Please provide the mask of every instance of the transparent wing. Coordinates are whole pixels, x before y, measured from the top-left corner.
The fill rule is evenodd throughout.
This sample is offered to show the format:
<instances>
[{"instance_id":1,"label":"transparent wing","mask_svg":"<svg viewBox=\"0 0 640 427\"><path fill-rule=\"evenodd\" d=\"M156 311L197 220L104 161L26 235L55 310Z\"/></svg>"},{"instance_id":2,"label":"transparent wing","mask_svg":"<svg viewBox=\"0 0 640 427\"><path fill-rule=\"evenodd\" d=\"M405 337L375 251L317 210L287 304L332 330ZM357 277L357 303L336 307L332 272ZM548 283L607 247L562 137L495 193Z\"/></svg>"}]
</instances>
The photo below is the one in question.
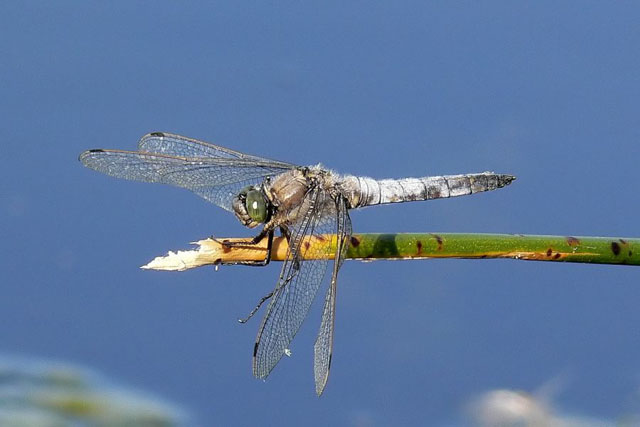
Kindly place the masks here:
<instances>
[{"instance_id":1,"label":"transparent wing","mask_svg":"<svg viewBox=\"0 0 640 427\"><path fill-rule=\"evenodd\" d=\"M307 314L325 274L328 265L329 245L308 245L304 238L308 236L322 239L327 234L334 234L336 230L336 214L334 201L320 188L314 187L308 193L301 206L301 220L292 226L288 253L271 300L259 330L254 349L253 366L253 374L259 378L266 378L288 348ZM305 258L321 258L310 260Z\"/></svg>"},{"instance_id":2,"label":"transparent wing","mask_svg":"<svg viewBox=\"0 0 640 427\"><path fill-rule=\"evenodd\" d=\"M337 212L336 221L336 231L337 241L331 281L326 294L321 323L319 332L314 347L314 375L317 395L320 396L324 390L328 379L332 357L335 316L335 309L338 272L345 258L352 231L351 223L347 208L345 198L339 198L336 202L336 208Z\"/></svg>"},{"instance_id":3,"label":"transparent wing","mask_svg":"<svg viewBox=\"0 0 640 427\"><path fill-rule=\"evenodd\" d=\"M142 151L106 150L99 149L85 151L78 158L87 167L114 177L145 182L162 183L184 188L227 210L232 211L232 200L244 186L260 184L264 178L276 175L296 167L288 163L273 161L254 156L247 155L200 141L166 134L149 134L141 139L139 146Z\"/></svg>"},{"instance_id":4,"label":"transparent wing","mask_svg":"<svg viewBox=\"0 0 640 427\"><path fill-rule=\"evenodd\" d=\"M285 169L289 169L296 166L287 163L247 154L198 140L178 135L162 132L154 132L146 135L141 138L138 144L138 151L143 152L169 155L171 156L193 158L214 158L241 159L262 164L267 164Z\"/></svg>"}]
</instances>

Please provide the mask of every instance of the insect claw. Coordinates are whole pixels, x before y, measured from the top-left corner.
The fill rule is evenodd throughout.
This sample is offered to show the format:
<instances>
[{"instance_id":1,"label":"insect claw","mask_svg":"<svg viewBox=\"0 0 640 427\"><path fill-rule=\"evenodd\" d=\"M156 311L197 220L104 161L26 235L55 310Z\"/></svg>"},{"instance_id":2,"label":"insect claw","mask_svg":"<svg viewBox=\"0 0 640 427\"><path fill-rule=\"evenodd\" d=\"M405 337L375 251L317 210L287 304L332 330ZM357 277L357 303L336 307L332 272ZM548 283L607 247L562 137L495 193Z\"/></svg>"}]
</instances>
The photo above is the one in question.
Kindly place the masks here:
<instances>
[{"instance_id":1,"label":"insect claw","mask_svg":"<svg viewBox=\"0 0 640 427\"><path fill-rule=\"evenodd\" d=\"M213 235L211 235L210 237L209 235L209 239L216 243L217 243L223 246L227 246L225 244L225 242L227 242L229 241L225 239L224 241L217 238Z\"/></svg>"},{"instance_id":2,"label":"insect claw","mask_svg":"<svg viewBox=\"0 0 640 427\"><path fill-rule=\"evenodd\" d=\"M252 318L262 305L265 301L269 299L273 296L274 292L273 291L261 298L259 302L257 304L252 310L247 317L243 319L239 317L238 321L243 324L247 322L248 322L248 320Z\"/></svg>"},{"instance_id":3,"label":"insect claw","mask_svg":"<svg viewBox=\"0 0 640 427\"><path fill-rule=\"evenodd\" d=\"M239 318L237 319L239 323L244 324L248 322L258 310L260 307L262 303L261 301L249 314L246 318Z\"/></svg>"}]
</instances>

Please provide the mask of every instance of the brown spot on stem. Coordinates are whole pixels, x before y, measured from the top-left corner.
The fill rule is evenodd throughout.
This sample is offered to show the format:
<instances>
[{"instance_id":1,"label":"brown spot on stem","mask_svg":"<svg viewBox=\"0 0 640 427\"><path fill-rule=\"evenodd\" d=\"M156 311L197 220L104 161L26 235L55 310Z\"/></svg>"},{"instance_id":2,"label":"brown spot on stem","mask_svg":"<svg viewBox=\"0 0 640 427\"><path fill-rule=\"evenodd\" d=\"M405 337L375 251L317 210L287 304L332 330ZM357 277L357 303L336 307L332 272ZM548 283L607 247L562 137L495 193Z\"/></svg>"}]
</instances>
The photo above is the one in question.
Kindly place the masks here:
<instances>
[{"instance_id":1,"label":"brown spot on stem","mask_svg":"<svg viewBox=\"0 0 640 427\"><path fill-rule=\"evenodd\" d=\"M350 243L352 247L358 247L360 243L360 240L357 238L352 236L350 239Z\"/></svg>"},{"instance_id":2,"label":"brown spot on stem","mask_svg":"<svg viewBox=\"0 0 640 427\"><path fill-rule=\"evenodd\" d=\"M619 244L616 242L612 242L611 245L611 249L614 255L617 256L619 255L621 249Z\"/></svg>"},{"instance_id":3,"label":"brown spot on stem","mask_svg":"<svg viewBox=\"0 0 640 427\"><path fill-rule=\"evenodd\" d=\"M439 251L443 250L443 241L442 237L436 234L431 234L435 239L437 242L437 246L438 244L437 250Z\"/></svg>"},{"instance_id":4,"label":"brown spot on stem","mask_svg":"<svg viewBox=\"0 0 640 427\"><path fill-rule=\"evenodd\" d=\"M546 253L547 257L551 257L552 253L552 249L550 248L549 248Z\"/></svg>"},{"instance_id":5,"label":"brown spot on stem","mask_svg":"<svg viewBox=\"0 0 640 427\"><path fill-rule=\"evenodd\" d=\"M579 245L580 244L580 240L577 238L571 236L567 236L566 239L568 245L572 247L575 247Z\"/></svg>"},{"instance_id":6,"label":"brown spot on stem","mask_svg":"<svg viewBox=\"0 0 640 427\"><path fill-rule=\"evenodd\" d=\"M416 243L417 249L417 253L419 256L422 252L422 246L423 248L422 242L418 240Z\"/></svg>"}]
</instances>

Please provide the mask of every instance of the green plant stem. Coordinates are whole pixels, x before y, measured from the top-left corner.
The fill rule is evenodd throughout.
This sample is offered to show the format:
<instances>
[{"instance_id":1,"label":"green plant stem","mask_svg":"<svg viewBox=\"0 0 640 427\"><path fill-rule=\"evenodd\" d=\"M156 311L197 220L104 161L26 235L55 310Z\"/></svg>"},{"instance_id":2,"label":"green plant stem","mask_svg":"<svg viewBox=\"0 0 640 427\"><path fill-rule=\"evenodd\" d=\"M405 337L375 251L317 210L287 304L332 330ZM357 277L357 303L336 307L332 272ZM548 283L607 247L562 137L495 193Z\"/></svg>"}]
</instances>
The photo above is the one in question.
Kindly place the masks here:
<instances>
[{"instance_id":1,"label":"green plant stem","mask_svg":"<svg viewBox=\"0 0 640 427\"><path fill-rule=\"evenodd\" d=\"M612 264L640 265L640 238L532 235L485 234L467 233L406 233L390 234L353 234L346 258L359 259L405 259L428 258L508 258L528 260Z\"/></svg>"},{"instance_id":2,"label":"green plant stem","mask_svg":"<svg viewBox=\"0 0 640 427\"><path fill-rule=\"evenodd\" d=\"M640 239L635 238L567 236L457 233L370 233L353 235L350 240L346 258L364 260L387 259L458 258L478 259L495 258L508 258L524 260L634 265L640 265ZM169 271L182 271L206 265L214 265L264 261L267 250L267 238L255 245L250 243L250 238L209 238L195 242L196 248L174 252L156 258L140 268ZM333 257L336 245L336 235L322 235L306 238L301 244L305 249L299 255L306 259L317 259L321 257ZM288 254L288 241L282 237L276 237L273 242L271 261L284 261ZM247 242L246 246L224 246L223 241Z\"/></svg>"}]
</instances>

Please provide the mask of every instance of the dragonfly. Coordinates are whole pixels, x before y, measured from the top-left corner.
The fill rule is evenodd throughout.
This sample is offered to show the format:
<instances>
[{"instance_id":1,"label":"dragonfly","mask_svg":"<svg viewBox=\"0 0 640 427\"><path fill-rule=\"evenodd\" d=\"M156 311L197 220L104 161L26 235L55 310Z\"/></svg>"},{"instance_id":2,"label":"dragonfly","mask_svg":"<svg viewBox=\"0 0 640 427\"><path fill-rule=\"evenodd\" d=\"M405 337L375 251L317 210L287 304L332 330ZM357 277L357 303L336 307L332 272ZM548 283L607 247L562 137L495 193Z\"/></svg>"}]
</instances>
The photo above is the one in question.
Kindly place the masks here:
<instances>
[{"instance_id":1,"label":"dragonfly","mask_svg":"<svg viewBox=\"0 0 640 427\"><path fill-rule=\"evenodd\" d=\"M437 199L473 194L505 187L516 178L512 175L489 172L429 177L379 180L367 177L338 174L321 166L301 166L247 154L198 140L164 132L155 132L142 136L137 151L110 149L91 149L80 154L79 159L84 166L114 177L137 181L166 184L187 189L208 201L234 214L243 225L252 228L263 225L258 234L244 245L256 245L267 238L266 255L264 261L246 261L238 263L252 265L265 265L269 263L274 234L277 230L288 240L288 251L274 289L260 301L245 320L251 317L265 301L269 301L254 344L252 364L254 377L265 379L284 355L290 355L289 345L300 328L329 270L331 271L322 309L320 327L314 346L314 376L316 393L320 397L326 386L332 361L337 283L338 274L346 255L352 233L349 210L383 204ZM323 239L336 235L335 245L310 245L309 238ZM228 246L238 245L234 242L222 242Z\"/></svg>"}]
</instances>

